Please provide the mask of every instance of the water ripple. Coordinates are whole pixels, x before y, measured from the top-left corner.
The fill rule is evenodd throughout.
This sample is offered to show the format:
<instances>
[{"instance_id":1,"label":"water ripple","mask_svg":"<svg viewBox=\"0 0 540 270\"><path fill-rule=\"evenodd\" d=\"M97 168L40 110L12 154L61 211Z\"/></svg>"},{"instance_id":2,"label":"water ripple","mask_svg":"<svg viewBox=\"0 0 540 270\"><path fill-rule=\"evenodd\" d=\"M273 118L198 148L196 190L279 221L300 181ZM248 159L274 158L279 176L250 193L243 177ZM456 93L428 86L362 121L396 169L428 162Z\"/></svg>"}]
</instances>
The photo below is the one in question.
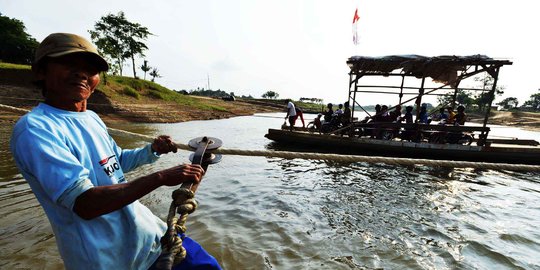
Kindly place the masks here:
<instances>
[{"instance_id":1,"label":"water ripple","mask_svg":"<svg viewBox=\"0 0 540 270\"><path fill-rule=\"evenodd\" d=\"M540 269L540 186L540 174L533 173L422 166L401 166L361 163L343 163L328 161L254 157L225 156L220 163L210 166L197 193L200 208L187 219L188 234L202 244L227 269ZM42 210L26 183L18 173L7 150L6 140L0 146L0 217L0 268L7 269L26 268L63 269L50 227ZM277 148L262 136L271 124L259 118L242 117L222 120L162 125L128 125L129 130L150 135L173 134L175 140L183 142L200 135L202 129L209 136L219 135L229 148L250 149ZM163 157L157 162L126 174L129 180L188 161L189 152L182 151ZM174 187L161 187L140 200L160 217L166 217ZM142 142L119 137L118 143L125 147L143 146ZM0 129L0 138L9 138L8 131Z\"/></svg>"}]
</instances>

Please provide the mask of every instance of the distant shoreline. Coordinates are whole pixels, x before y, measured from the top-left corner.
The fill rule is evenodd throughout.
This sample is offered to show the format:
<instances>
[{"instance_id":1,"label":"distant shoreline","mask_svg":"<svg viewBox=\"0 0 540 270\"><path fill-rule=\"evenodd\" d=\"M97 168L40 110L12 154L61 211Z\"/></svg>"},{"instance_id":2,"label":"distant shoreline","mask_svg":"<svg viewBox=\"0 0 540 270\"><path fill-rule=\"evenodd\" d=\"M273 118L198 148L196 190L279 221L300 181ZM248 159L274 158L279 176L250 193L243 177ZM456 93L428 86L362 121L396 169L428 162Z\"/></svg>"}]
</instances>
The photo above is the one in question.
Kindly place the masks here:
<instances>
[{"instance_id":1,"label":"distant shoreline","mask_svg":"<svg viewBox=\"0 0 540 270\"><path fill-rule=\"evenodd\" d=\"M90 99L88 109L95 111L107 124L124 123L173 123L200 120L210 120L252 115L256 113L275 112L285 112L285 105L281 106L274 101L249 100L223 101L215 98L192 96L201 103L209 105L210 109L198 109L188 106L162 100L153 100L149 99L144 102L134 103L120 102L109 98L98 90ZM0 104L23 108L29 110L42 100L41 91L30 85L19 84L15 85L0 82ZM489 120L488 125L498 125L516 127L533 131L540 131L540 113L517 111L492 111L492 115ZM2 111L0 115L0 123L15 123L20 116L14 113ZM483 116L469 114L469 122L483 123ZM211 109L212 104L226 109L222 110Z\"/></svg>"},{"instance_id":2,"label":"distant shoreline","mask_svg":"<svg viewBox=\"0 0 540 270\"><path fill-rule=\"evenodd\" d=\"M173 123L200 120L211 120L250 115L263 112L279 112L285 110L271 104L245 102L240 100L234 101L224 101L217 99L207 97L191 96L191 98L196 99L202 104L206 104L208 108L198 109L188 105L181 105L174 102L159 100L147 100L144 102L134 103L120 102L109 98L98 90L91 97L88 104L88 109L94 111L107 123ZM34 87L26 85L18 85L4 84L0 83L0 104L31 110L35 106L43 99L39 90ZM0 122L15 122L21 116L14 113L1 111ZM215 107L225 108L221 110L213 109Z\"/></svg>"}]
</instances>

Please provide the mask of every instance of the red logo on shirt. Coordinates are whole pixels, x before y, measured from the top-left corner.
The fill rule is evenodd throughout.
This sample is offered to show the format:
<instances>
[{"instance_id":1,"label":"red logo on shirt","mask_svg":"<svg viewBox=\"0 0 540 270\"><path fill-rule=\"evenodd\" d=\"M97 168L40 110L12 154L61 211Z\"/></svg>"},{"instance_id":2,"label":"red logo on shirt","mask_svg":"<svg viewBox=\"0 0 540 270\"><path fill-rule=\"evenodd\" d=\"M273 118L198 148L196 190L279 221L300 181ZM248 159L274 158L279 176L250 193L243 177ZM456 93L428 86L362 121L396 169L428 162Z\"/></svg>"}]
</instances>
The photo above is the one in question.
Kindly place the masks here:
<instances>
[{"instance_id":1,"label":"red logo on shirt","mask_svg":"<svg viewBox=\"0 0 540 270\"><path fill-rule=\"evenodd\" d=\"M99 163L103 168L106 174L109 176L113 175L115 171L120 170L120 166L117 161L115 155L113 155L99 161Z\"/></svg>"}]
</instances>

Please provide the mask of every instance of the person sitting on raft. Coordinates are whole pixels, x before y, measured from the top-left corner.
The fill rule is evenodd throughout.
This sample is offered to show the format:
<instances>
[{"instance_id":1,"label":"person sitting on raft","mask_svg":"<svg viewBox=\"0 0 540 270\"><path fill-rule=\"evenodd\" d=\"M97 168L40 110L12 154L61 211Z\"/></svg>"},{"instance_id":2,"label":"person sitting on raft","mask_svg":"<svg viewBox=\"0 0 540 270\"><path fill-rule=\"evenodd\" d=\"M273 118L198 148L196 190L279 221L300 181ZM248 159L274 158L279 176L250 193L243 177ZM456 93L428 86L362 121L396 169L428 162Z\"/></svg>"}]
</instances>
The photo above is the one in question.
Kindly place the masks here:
<instances>
[{"instance_id":1,"label":"person sitting on raft","mask_svg":"<svg viewBox=\"0 0 540 270\"><path fill-rule=\"evenodd\" d=\"M447 107L448 117L447 124L453 124L455 123L455 119L456 113L454 111L453 107L449 106Z\"/></svg>"},{"instance_id":2,"label":"person sitting on raft","mask_svg":"<svg viewBox=\"0 0 540 270\"><path fill-rule=\"evenodd\" d=\"M328 103L327 106L327 110L324 114L324 122L326 123L330 123L334 114L333 107L332 103Z\"/></svg>"},{"instance_id":3,"label":"person sitting on raft","mask_svg":"<svg viewBox=\"0 0 540 270\"><path fill-rule=\"evenodd\" d=\"M308 123L307 127L310 129L314 129L318 131L320 131L322 126L322 120L321 122L322 115L320 112L315 119L309 123Z\"/></svg>"},{"instance_id":4,"label":"person sitting on raft","mask_svg":"<svg viewBox=\"0 0 540 270\"><path fill-rule=\"evenodd\" d=\"M349 102L347 101L348 102L344 102L344 108L342 118L342 124L343 126L347 126L351 123L352 119L352 113L351 111Z\"/></svg>"},{"instance_id":5,"label":"person sitting on raft","mask_svg":"<svg viewBox=\"0 0 540 270\"><path fill-rule=\"evenodd\" d=\"M465 125L465 124L467 117L467 116L464 111L465 111L465 107L462 105L461 105L457 107L457 113L455 116L455 121L454 125Z\"/></svg>"},{"instance_id":6,"label":"person sitting on raft","mask_svg":"<svg viewBox=\"0 0 540 270\"><path fill-rule=\"evenodd\" d=\"M434 121L439 121L439 124L443 124L447 122L448 118L448 116L445 112L445 110L444 108L440 108L438 114L434 114L436 115L432 118Z\"/></svg>"}]
</instances>

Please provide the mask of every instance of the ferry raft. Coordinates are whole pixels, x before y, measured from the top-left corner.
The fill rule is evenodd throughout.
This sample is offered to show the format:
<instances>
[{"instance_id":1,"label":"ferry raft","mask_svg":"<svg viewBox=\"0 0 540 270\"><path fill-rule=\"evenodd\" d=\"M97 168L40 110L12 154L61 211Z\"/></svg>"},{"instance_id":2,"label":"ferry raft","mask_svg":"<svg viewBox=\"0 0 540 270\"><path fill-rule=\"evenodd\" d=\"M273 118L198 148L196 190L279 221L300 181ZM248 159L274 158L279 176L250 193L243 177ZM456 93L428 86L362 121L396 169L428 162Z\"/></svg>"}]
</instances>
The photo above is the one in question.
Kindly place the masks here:
<instances>
[{"instance_id":1,"label":"ferry raft","mask_svg":"<svg viewBox=\"0 0 540 270\"><path fill-rule=\"evenodd\" d=\"M321 130L296 128L292 130L284 126L280 129L269 129L265 137L284 147L303 146L306 151L321 151L338 153L430 159L540 165L540 154L539 141L513 138L503 139L488 136L490 131L488 124L490 112L495 95L500 67L513 64L508 60L497 60L483 55L463 56L449 56L427 57L415 55L398 55L394 56L376 57L354 56L348 59L347 64L350 68L349 77L349 91L348 100L351 105L351 114L348 125ZM395 106L387 110L392 111L397 106L403 107L414 104L416 108L420 108L424 97L435 95L445 95L452 98L449 104L442 104L442 107L450 106L455 107L459 91L481 91L488 99L485 106L482 124L448 125L437 123L418 123L420 109L416 110L416 122L410 123L376 121L378 114L370 115L357 100L362 100L361 94L384 94L395 95L399 98ZM474 88L459 87L463 82L484 74L492 77L490 87ZM369 116L359 121L355 119L354 113L361 109ZM438 106L430 111L430 115L439 110ZM380 81L385 81L388 85L381 85Z\"/></svg>"}]
</instances>

